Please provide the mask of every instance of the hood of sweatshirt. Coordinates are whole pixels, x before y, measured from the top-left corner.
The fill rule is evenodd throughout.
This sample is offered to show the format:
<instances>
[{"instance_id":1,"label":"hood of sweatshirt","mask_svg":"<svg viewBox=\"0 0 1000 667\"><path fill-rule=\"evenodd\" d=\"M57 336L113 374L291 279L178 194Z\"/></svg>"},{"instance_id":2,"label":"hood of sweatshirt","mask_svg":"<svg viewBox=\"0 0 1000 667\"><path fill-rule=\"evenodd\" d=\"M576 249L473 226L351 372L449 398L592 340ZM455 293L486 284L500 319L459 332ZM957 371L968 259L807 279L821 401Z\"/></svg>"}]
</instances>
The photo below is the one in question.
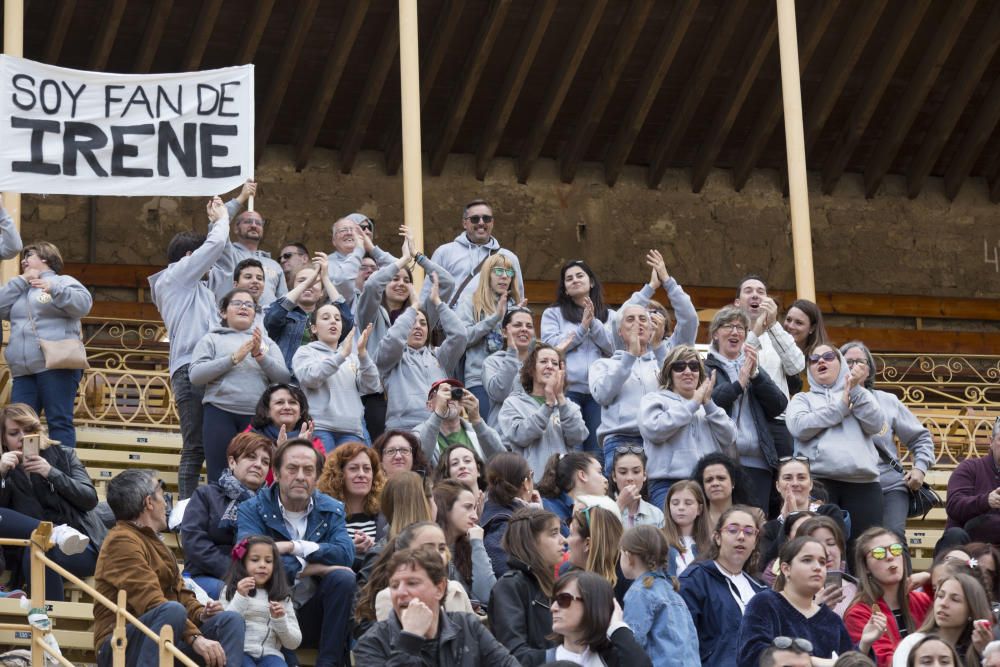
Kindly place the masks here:
<instances>
[{"instance_id":1,"label":"hood of sweatshirt","mask_svg":"<svg viewBox=\"0 0 1000 667\"><path fill-rule=\"evenodd\" d=\"M480 245L474 244L469 240L465 231L462 231L454 240L454 242L468 249L481 248L485 248L489 250L500 249L500 244L496 238L491 236L489 240L486 244Z\"/></svg>"},{"instance_id":2,"label":"hood of sweatshirt","mask_svg":"<svg viewBox=\"0 0 1000 667\"><path fill-rule=\"evenodd\" d=\"M821 362L815 365L806 360L807 366L807 375L810 387L809 388L810 392L820 394L826 396L833 394L842 395L849 369L849 368L839 350L835 348L830 348L837 356L840 362L840 371L835 381L831 384L821 384L814 374L813 369L828 362Z\"/></svg>"},{"instance_id":3,"label":"hood of sweatshirt","mask_svg":"<svg viewBox=\"0 0 1000 667\"><path fill-rule=\"evenodd\" d=\"M714 360L726 371L729 381L734 382L739 376L739 371L743 364L745 356L743 352L734 360L729 359L713 348L710 348L708 352L709 358Z\"/></svg>"}]
</instances>

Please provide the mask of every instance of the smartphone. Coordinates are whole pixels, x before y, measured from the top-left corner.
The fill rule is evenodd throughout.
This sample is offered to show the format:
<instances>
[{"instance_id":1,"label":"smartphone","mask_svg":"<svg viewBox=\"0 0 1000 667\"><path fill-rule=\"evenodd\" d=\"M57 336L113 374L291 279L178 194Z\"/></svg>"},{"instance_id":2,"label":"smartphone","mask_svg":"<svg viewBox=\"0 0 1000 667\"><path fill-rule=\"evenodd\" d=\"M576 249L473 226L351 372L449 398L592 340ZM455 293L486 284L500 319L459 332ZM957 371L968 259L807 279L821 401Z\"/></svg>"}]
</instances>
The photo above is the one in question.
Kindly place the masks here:
<instances>
[{"instance_id":1,"label":"smartphone","mask_svg":"<svg viewBox=\"0 0 1000 667\"><path fill-rule=\"evenodd\" d=\"M27 434L23 436L22 445L22 453L24 457L37 456L39 455L40 447L40 434Z\"/></svg>"},{"instance_id":2,"label":"smartphone","mask_svg":"<svg viewBox=\"0 0 1000 667\"><path fill-rule=\"evenodd\" d=\"M460 387L452 388L450 394L451 400L461 400L464 394L464 390Z\"/></svg>"},{"instance_id":3,"label":"smartphone","mask_svg":"<svg viewBox=\"0 0 1000 667\"><path fill-rule=\"evenodd\" d=\"M842 587L843 581L843 572L839 571L827 571L824 587Z\"/></svg>"}]
</instances>

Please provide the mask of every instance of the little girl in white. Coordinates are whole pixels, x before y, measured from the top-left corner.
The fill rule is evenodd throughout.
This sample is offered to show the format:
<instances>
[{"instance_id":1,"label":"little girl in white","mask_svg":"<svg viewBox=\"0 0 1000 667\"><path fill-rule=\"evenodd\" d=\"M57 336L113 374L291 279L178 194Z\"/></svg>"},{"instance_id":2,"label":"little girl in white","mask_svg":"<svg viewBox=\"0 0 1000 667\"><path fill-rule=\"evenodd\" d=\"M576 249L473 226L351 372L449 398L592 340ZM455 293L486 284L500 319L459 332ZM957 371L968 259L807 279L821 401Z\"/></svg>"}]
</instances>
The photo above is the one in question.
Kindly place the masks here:
<instances>
[{"instance_id":1,"label":"little girl in white","mask_svg":"<svg viewBox=\"0 0 1000 667\"><path fill-rule=\"evenodd\" d=\"M232 549L233 559L222 596L225 609L238 612L245 620L246 628L244 649L245 663L262 667L283 667L287 664L282 653L282 648L293 650L301 643L301 633L295 614L291 598L291 592L275 542L267 536L254 536L243 540Z\"/></svg>"}]
</instances>

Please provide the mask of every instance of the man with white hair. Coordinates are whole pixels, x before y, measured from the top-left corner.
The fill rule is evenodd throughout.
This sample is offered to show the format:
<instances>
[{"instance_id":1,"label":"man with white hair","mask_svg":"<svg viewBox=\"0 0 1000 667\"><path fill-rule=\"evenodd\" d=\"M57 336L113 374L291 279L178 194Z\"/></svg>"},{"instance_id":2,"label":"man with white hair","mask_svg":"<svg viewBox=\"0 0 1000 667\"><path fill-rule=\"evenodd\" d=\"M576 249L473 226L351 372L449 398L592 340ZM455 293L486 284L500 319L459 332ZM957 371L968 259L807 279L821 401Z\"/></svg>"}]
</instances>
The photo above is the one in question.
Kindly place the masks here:
<instances>
[{"instance_id":1,"label":"man with white hair","mask_svg":"<svg viewBox=\"0 0 1000 667\"><path fill-rule=\"evenodd\" d=\"M1000 641L992 641L984 648L982 662L983 667L1000 667Z\"/></svg>"}]
</instances>

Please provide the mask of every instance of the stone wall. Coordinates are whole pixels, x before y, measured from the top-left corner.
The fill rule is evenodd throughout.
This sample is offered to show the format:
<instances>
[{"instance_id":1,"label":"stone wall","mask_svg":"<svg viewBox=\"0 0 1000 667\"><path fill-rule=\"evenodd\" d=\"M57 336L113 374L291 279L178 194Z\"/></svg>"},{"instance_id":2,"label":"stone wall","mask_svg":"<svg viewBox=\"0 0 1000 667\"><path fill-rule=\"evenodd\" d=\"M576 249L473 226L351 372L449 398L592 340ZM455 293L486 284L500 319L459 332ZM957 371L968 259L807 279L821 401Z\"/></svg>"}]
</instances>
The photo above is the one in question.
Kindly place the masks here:
<instances>
[{"instance_id":1,"label":"stone wall","mask_svg":"<svg viewBox=\"0 0 1000 667\"><path fill-rule=\"evenodd\" d=\"M425 247L430 250L459 233L462 203L480 195L494 202L497 238L519 254L528 279L553 279L565 259L586 258L606 281L639 281L647 275L642 259L647 248L661 248L670 270L684 285L731 286L746 272L761 272L775 287L794 288L788 201L778 191L774 172L756 172L742 193L731 190L728 171L715 171L700 194L692 194L686 171L668 172L659 191L646 188L643 169L627 169L614 188L606 187L599 165L583 165L572 185L559 182L555 162L539 161L528 184L517 184L512 162L498 159L484 183L474 179L472 156L450 156L442 177L424 177ZM1000 208L989 203L983 182L970 178L954 203L944 198L940 179L930 179L919 199L906 199L902 178L888 177L878 197L865 200L858 175L845 175L833 197L811 192L811 212L817 290L952 296L1000 297L1000 275L994 253L1000 252ZM399 252L393 229L402 219L402 179L384 175L381 153L362 153L351 175L340 174L336 152L316 150L309 168L296 173L287 150L270 147L256 174L261 188L258 207L268 220L264 248L276 252L284 241L303 241L312 249L330 249L330 224L342 215L358 209L377 220L377 239L394 254ZM45 238L59 245L67 261L110 263L163 264L169 238L182 229L205 229L204 200L164 198L100 198L97 206L97 256L88 258L88 199L80 197L25 196L22 227L25 240Z\"/></svg>"}]
</instances>

